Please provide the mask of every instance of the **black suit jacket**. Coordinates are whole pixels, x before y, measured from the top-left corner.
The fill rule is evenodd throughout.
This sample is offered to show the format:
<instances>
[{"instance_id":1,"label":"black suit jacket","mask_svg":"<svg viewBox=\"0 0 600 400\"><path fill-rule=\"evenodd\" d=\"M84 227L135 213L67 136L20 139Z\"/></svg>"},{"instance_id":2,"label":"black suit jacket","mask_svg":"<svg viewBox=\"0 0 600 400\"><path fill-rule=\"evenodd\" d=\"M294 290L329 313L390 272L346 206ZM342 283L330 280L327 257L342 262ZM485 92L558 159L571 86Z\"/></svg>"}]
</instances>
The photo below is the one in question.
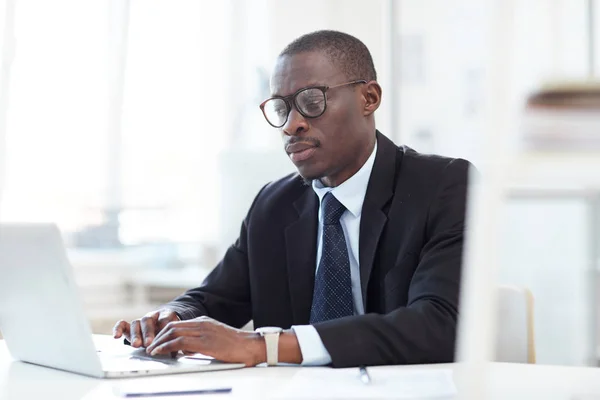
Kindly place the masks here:
<instances>
[{"instance_id":1,"label":"black suit jacket","mask_svg":"<svg viewBox=\"0 0 600 400\"><path fill-rule=\"evenodd\" d=\"M420 154L407 147L398 147L378 131L378 148L362 211L359 239L359 259L361 283L365 314L314 324L336 367L364 365L448 362L453 360L457 322L467 183L469 163L463 160ZM242 225L239 238L227 251L223 259L200 287L188 291L167 305L186 319L205 315L239 328L253 318L255 326L278 326L284 328L309 322L316 266L318 196L296 173L264 186L256 197Z\"/></svg>"}]
</instances>

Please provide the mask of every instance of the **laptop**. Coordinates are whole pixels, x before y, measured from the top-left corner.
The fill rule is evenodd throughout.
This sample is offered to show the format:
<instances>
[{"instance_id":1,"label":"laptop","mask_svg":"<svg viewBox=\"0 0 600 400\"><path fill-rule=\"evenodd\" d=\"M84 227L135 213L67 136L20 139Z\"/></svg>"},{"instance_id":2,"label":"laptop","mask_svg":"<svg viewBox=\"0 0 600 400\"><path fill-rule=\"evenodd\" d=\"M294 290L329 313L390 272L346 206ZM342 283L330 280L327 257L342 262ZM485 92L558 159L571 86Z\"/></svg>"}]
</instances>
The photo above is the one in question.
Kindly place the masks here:
<instances>
[{"instance_id":1,"label":"laptop","mask_svg":"<svg viewBox=\"0 0 600 400\"><path fill-rule=\"evenodd\" d=\"M59 229L53 224L0 224L0 328L9 351L16 360L99 378L113 378L210 371L243 368L244 364L226 363L202 356L179 356L175 358L168 356L150 357L141 349L135 349L110 339L110 345L103 348L96 347L67 255Z\"/></svg>"}]
</instances>

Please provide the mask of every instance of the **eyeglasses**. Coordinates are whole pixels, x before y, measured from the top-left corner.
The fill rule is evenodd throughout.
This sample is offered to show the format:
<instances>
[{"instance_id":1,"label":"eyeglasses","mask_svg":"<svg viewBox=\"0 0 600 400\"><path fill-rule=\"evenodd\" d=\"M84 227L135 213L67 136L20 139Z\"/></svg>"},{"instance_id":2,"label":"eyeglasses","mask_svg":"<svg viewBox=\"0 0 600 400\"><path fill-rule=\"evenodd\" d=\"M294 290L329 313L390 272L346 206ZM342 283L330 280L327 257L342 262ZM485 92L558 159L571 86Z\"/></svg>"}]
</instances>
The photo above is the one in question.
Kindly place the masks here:
<instances>
[{"instance_id":1,"label":"eyeglasses","mask_svg":"<svg viewBox=\"0 0 600 400\"><path fill-rule=\"evenodd\" d=\"M314 86L300 89L293 94L283 97L278 96L267 99L260 106L265 118L270 125L276 128L281 128L286 124L293 103L300 114L307 118L316 118L320 116L325 112L327 104L327 99L326 92L331 89L349 85L368 83L364 80L357 80L333 86Z\"/></svg>"}]
</instances>

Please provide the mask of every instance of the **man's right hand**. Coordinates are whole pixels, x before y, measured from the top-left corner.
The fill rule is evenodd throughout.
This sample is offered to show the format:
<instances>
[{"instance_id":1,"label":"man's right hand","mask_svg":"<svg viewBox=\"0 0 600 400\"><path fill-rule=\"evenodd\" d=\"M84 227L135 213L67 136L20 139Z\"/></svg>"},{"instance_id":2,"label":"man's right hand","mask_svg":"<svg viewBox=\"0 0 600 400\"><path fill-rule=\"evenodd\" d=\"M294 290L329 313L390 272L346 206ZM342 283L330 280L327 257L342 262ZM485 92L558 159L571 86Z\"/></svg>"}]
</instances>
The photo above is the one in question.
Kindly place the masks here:
<instances>
[{"instance_id":1,"label":"man's right hand","mask_svg":"<svg viewBox=\"0 0 600 400\"><path fill-rule=\"evenodd\" d=\"M168 309L161 309L147 314L140 319L133 320L131 323L123 320L117 322L113 329L113 334L115 339L125 336L134 348L144 347L145 348L151 345L155 337L169 322L180 321L180 319L176 313Z\"/></svg>"}]
</instances>

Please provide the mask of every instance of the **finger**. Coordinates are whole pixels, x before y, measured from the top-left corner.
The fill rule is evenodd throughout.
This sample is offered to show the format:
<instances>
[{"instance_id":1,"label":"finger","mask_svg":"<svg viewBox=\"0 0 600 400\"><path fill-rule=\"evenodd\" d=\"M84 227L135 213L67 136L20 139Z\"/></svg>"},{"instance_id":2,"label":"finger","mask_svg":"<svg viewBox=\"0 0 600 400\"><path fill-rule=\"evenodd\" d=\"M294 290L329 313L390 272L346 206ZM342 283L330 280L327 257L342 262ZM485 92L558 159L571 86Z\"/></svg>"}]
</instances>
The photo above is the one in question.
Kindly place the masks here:
<instances>
[{"instance_id":1,"label":"finger","mask_svg":"<svg viewBox=\"0 0 600 400\"><path fill-rule=\"evenodd\" d=\"M173 326L185 328L197 328L207 323L205 321L191 320L179 320L176 316L174 317L178 319L166 319L159 320L159 327L162 321L163 325L164 324L156 335L157 337L162 331L166 331L169 327L169 326Z\"/></svg>"},{"instance_id":2,"label":"finger","mask_svg":"<svg viewBox=\"0 0 600 400\"><path fill-rule=\"evenodd\" d=\"M169 324L166 329L163 330L155 339L151 346L147 348L147 353L151 354L156 348L161 346L168 342L173 341L181 337L198 337L202 336L203 332L201 329L195 328L180 328L179 325L174 325ZM185 349L190 351L194 351L196 350L190 349ZM182 349L177 349L175 351L184 350Z\"/></svg>"},{"instance_id":3,"label":"finger","mask_svg":"<svg viewBox=\"0 0 600 400\"><path fill-rule=\"evenodd\" d=\"M151 355L166 354L171 353L175 353L181 350L183 350L189 347L191 337L187 336L181 336L166 342L156 347L152 350Z\"/></svg>"},{"instance_id":4,"label":"finger","mask_svg":"<svg viewBox=\"0 0 600 400\"><path fill-rule=\"evenodd\" d=\"M116 340L124 335L129 341L130 331L130 327L129 323L123 320L121 320L117 322L113 328L113 336Z\"/></svg>"},{"instance_id":5,"label":"finger","mask_svg":"<svg viewBox=\"0 0 600 400\"><path fill-rule=\"evenodd\" d=\"M140 320L135 320L131 322L130 329L131 340L130 341L132 346L136 348L142 346L142 336Z\"/></svg>"},{"instance_id":6,"label":"finger","mask_svg":"<svg viewBox=\"0 0 600 400\"><path fill-rule=\"evenodd\" d=\"M187 321L172 321L166 324L164 328L157 333L155 339L154 337L154 342L158 342L160 344L167 340L171 340L177 336L170 336L165 338L165 335L172 335L174 329L182 329L203 332L206 326L204 322L200 321L189 320Z\"/></svg>"},{"instance_id":7,"label":"finger","mask_svg":"<svg viewBox=\"0 0 600 400\"><path fill-rule=\"evenodd\" d=\"M164 341L164 335L172 333L171 331L174 329L179 327L182 322L178 321L172 321L167 323L164 327L157 332L155 337L153 343Z\"/></svg>"},{"instance_id":8,"label":"finger","mask_svg":"<svg viewBox=\"0 0 600 400\"><path fill-rule=\"evenodd\" d=\"M160 315L159 314L158 321L156 330L156 334L165 328L166 325L171 322L178 322L182 320L174 313L164 313Z\"/></svg>"},{"instance_id":9,"label":"finger","mask_svg":"<svg viewBox=\"0 0 600 400\"><path fill-rule=\"evenodd\" d=\"M185 335L194 336L200 336L208 329L214 327L214 320L202 317L193 320L189 320L181 321L181 320L169 322L156 336L153 343L156 346L151 346L151 348L147 348L147 352L149 355L155 347L175 338L181 335L175 335L171 331L175 329L179 330L182 329Z\"/></svg>"},{"instance_id":10,"label":"finger","mask_svg":"<svg viewBox=\"0 0 600 400\"><path fill-rule=\"evenodd\" d=\"M157 331L156 327L159 314L160 313L156 312L142 318L140 322L143 341L143 346L147 348L147 347L151 345L154 339L155 335Z\"/></svg>"},{"instance_id":11,"label":"finger","mask_svg":"<svg viewBox=\"0 0 600 400\"><path fill-rule=\"evenodd\" d=\"M174 312L163 312L165 313L160 313L159 316L157 325L156 330L156 334L160 333L168 323L173 322L177 322L181 321L181 318ZM172 352L171 355L172 358L177 358L178 353L176 352Z\"/></svg>"},{"instance_id":12,"label":"finger","mask_svg":"<svg viewBox=\"0 0 600 400\"><path fill-rule=\"evenodd\" d=\"M168 341L176 338L179 336L178 329L178 322L170 322L158 333L154 339L153 343L147 349L147 353L150 354L156 347L161 345Z\"/></svg>"}]
</instances>

